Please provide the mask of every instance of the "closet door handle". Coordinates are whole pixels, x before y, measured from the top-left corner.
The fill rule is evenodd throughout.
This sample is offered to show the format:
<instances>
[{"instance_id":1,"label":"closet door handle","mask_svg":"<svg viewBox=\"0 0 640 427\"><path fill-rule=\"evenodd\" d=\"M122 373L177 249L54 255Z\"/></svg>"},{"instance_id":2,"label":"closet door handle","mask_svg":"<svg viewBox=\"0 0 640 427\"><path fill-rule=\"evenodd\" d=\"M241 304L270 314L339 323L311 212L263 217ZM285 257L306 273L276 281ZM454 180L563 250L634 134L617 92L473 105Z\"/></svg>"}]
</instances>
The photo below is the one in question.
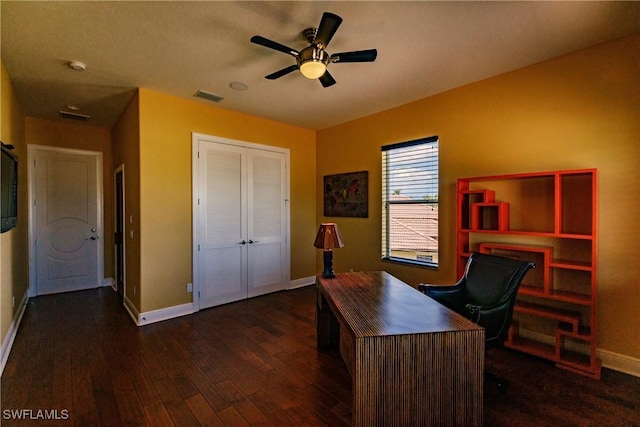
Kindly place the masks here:
<instances>
[{"instance_id":1,"label":"closet door handle","mask_svg":"<svg viewBox=\"0 0 640 427\"><path fill-rule=\"evenodd\" d=\"M258 243L258 241L249 240L248 244L249 242L249 244Z\"/></svg>"},{"instance_id":2,"label":"closet door handle","mask_svg":"<svg viewBox=\"0 0 640 427\"><path fill-rule=\"evenodd\" d=\"M237 243L243 245L247 244L248 243L244 240L242 241Z\"/></svg>"}]
</instances>

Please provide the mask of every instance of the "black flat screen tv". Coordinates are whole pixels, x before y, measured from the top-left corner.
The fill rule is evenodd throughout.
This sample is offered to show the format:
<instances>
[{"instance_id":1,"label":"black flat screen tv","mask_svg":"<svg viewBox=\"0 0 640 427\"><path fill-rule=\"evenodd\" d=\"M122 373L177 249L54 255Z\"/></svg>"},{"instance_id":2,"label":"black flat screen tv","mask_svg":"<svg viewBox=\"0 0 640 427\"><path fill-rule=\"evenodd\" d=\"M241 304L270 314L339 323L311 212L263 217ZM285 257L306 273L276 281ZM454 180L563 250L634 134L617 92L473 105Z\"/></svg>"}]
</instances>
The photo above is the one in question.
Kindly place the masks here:
<instances>
[{"instance_id":1,"label":"black flat screen tv","mask_svg":"<svg viewBox=\"0 0 640 427\"><path fill-rule=\"evenodd\" d=\"M1 180L0 184L1 190L0 200L1 222L1 232L3 233L10 230L16 226L17 222L18 176L18 161L17 156L10 151L10 147L2 143L1 152L0 175Z\"/></svg>"}]
</instances>

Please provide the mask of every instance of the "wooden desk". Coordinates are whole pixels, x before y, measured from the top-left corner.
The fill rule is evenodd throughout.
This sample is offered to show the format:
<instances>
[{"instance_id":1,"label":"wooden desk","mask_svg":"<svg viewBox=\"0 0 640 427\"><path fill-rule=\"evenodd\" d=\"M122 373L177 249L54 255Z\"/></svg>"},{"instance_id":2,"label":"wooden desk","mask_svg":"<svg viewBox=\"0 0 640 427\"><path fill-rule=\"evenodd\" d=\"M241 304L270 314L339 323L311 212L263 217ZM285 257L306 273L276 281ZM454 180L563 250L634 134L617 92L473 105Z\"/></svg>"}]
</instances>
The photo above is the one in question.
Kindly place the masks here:
<instances>
[{"instance_id":1,"label":"wooden desk","mask_svg":"<svg viewBox=\"0 0 640 427\"><path fill-rule=\"evenodd\" d=\"M339 346L341 354L351 374L353 395L352 426L482 426L484 343L484 330L476 324L453 312L386 272L339 273L332 280L317 276L317 332L319 349Z\"/></svg>"}]
</instances>

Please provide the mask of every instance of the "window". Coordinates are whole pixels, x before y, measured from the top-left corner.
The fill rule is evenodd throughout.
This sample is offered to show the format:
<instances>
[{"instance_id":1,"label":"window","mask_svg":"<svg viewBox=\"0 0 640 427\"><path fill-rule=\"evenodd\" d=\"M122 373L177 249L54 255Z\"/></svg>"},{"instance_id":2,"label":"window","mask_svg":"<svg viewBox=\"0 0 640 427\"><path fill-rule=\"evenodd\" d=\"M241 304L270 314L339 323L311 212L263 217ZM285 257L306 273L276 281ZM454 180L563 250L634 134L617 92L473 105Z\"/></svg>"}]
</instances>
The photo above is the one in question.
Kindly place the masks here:
<instances>
[{"instance_id":1,"label":"window","mask_svg":"<svg viewBox=\"0 0 640 427\"><path fill-rule=\"evenodd\" d=\"M391 260L436 267L438 266L438 184L439 159L438 136L385 146L382 147L382 204L383 208L382 219L382 258Z\"/></svg>"}]
</instances>

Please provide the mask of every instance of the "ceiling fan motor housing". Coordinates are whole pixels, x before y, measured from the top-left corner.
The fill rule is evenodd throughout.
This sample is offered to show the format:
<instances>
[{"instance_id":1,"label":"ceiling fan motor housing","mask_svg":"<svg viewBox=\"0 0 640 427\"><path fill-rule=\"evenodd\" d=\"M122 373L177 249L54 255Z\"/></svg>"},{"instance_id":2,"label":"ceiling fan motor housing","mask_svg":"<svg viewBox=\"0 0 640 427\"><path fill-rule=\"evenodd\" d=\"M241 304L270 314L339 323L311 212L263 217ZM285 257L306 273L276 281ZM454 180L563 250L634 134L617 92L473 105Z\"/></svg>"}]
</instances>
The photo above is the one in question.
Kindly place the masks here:
<instances>
[{"instance_id":1,"label":"ceiling fan motor housing","mask_svg":"<svg viewBox=\"0 0 640 427\"><path fill-rule=\"evenodd\" d=\"M320 62L326 65L328 64L330 57L323 49L316 48L315 46L310 46L300 51L297 57L298 63L300 65L304 63L309 61Z\"/></svg>"}]
</instances>

